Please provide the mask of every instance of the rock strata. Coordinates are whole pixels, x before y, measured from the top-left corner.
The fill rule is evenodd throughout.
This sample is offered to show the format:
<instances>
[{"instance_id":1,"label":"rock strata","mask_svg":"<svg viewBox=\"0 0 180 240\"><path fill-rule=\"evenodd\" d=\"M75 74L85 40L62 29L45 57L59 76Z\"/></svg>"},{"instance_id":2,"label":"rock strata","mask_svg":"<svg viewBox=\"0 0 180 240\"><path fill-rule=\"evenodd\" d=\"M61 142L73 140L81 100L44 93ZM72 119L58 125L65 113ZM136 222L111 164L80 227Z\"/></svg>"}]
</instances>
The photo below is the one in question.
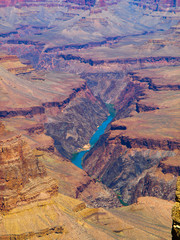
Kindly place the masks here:
<instances>
[{"instance_id":1,"label":"rock strata","mask_svg":"<svg viewBox=\"0 0 180 240\"><path fill-rule=\"evenodd\" d=\"M97 128L107 117L108 111L104 103L99 99L94 97L84 80L80 78L76 75L59 73L43 73L27 67L26 73L24 74L24 66L27 64L22 64L16 56L2 55L0 63L0 74L1 78L0 85L1 86L0 93L2 97L2 101L0 103L0 118L12 123L17 121L17 118L22 119L19 128L27 130L25 135L31 135L31 139L34 138L34 145L37 140L35 132L41 135L46 129L46 134L53 138L55 146L62 155L70 159L75 151L76 152L89 142L90 138ZM33 130L34 127L37 128L41 125L40 129ZM48 148L52 148L52 143ZM12 71L8 68L11 66ZM11 124L15 127L15 123ZM44 140L48 138L44 136Z\"/></svg>"},{"instance_id":2,"label":"rock strata","mask_svg":"<svg viewBox=\"0 0 180 240\"><path fill-rule=\"evenodd\" d=\"M23 140L21 136L17 136L12 133L6 133L4 131L1 135L0 148L0 162L1 166L0 175L0 211L8 211L13 208L20 205L27 204L31 202L45 199L49 199L51 196L56 194L58 189L57 183L52 179L48 177L45 169L43 165L33 153L27 143Z\"/></svg>"},{"instance_id":3,"label":"rock strata","mask_svg":"<svg viewBox=\"0 0 180 240\"><path fill-rule=\"evenodd\" d=\"M179 175L179 151L180 147L179 130L179 88L176 88L179 77L179 67L167 67L166 69L140 70L135 73L130 72L127 86L121 92L120 98L116 102L117 113L116 118L103 136L99 140L92 150L90 150L85 157L83 165L88 174L99 179L105 184L119 193L124 201L130 203L136 202L138 197L143 196L151 196L158 197L169 200L174 200L174 195L177 176Z\"/></svg>"},{"instance_id":4,"label":"rock strata","mask_svg":"<svg viewBox=\"0 0 180 240\"><path fill-rule=\"evenodd\" d=\"M173 206L172 215L173 222L172 231L172 238L173 240L177 240L180 239L180 178L179 176L177 181L176 196L176 202L174 208Z\"/></svg>"}]
</instances>

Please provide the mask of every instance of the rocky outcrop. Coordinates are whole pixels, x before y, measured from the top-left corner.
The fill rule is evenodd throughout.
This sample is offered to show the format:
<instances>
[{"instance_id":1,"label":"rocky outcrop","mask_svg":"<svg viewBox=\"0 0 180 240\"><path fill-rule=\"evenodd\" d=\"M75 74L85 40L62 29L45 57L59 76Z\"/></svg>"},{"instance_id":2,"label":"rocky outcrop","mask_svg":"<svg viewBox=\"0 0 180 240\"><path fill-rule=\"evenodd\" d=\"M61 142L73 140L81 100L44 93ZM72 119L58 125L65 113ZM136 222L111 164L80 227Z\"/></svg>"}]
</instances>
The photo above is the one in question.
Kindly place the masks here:
<instances>
[{"instance_id":1,"label":"rocky outcrop","mask_svg":"<svg viewBox=\"0 0 180 240\"><path fill-rule=\"evenodd\" d=\"M0 162L1 166L0 175L0 210L4 212L14 208L20 205L28 204L32 202L50 198L51 196L56 194L58 189L57 183L54 180L47 176L46 170L42 164L34 154L26 142L19 136L3 131L3 133L1 134L0 149ZM6 136L2 136L2 134Z\"/></svg>"},{"instance_id":2,"label":"rocky outcrop","mask_svg":"<svg viewBox=\"0 0 180 240\"><path fill-rule=\"evenodd\" d=\"M172 231L172 239L174 240L178 240L180 237L180 178L179 176L177 181L176 196L176 202L174 208L173 206L172 215L173 222Z\"/></svg>"},{"instance_id":3,"label":"rocky outcrop","mask_svg":"<svg viewBox=\"0 0 180 240\"><path fill-rule=\"evenodd\" d=\"M30 73L34 70L31 65L24 64L20 61L18 57L14 55L0 55L0 65L7 69L9 71L14 74L19 74ZM14 33L10 33L8 34L12 34Z\"/></svg>"},{"instance_id":4,"label":"rocky outcrop","mask_svg":"<svg viewBox=\"0 0 180 240\"><path fill-rule=\"evenodd\" d=\"M174 65L178 65L180 61L180 57L164 56L137 58L116 58L108 60L92 58L86 58L81 56L69 54L66 55L64 54L57 55L57 51L61 51L64 49L68 49L76 51L76 49L80 49L85 48L85 49L93 47L98 47L98 45L106 45L106 41L101 42L85 44L86 45L72 45L47 49L43 52L40 59L39 58L38 67L40 69L47 69L56 70L66 68L67 70L75 73L76 72L75 68L77 67L80 73L89 72L94 72L94 68L97 68L98 72L103 73L101 72L106 72L107 65L111 67L112 71L117 72L120 70L129 69L137 69L146 68L151 65L156 66L154 65L163 66L167 65L169 66ZM107 40L107 45L109 44L111 47L111 40L109 43ZM53 58L53 65L51 59ZM46 53L46 51L49 52L51 53Z\"/></svg>"}]
</instances>

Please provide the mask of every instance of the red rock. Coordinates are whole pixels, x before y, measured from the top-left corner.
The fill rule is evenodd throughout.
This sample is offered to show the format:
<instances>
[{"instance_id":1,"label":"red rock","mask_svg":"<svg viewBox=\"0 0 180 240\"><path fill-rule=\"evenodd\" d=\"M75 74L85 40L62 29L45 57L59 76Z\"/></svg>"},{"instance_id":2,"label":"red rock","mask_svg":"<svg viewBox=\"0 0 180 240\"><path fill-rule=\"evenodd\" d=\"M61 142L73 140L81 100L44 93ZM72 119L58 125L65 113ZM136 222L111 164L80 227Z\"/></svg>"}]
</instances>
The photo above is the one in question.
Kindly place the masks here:
<instances>
[{"instance_id":1,"label":"red rock","mask_svg":"<svg viewBox=\"0 0 180 240\"><path fill-rule=\"evenodd\" d=\"M14 133L3 130L0 134L1 139L0 144L0 162L1 166L0 173L0 211L7 211L19 205L27 204L28 203L41 200L50 198L53 195L57 193L58 187L56 181L47 176L45 168L35 155L26 142L19 136L14 135ZM2 129L2 123L0 128Z\"/></svg>"}]
</instances>

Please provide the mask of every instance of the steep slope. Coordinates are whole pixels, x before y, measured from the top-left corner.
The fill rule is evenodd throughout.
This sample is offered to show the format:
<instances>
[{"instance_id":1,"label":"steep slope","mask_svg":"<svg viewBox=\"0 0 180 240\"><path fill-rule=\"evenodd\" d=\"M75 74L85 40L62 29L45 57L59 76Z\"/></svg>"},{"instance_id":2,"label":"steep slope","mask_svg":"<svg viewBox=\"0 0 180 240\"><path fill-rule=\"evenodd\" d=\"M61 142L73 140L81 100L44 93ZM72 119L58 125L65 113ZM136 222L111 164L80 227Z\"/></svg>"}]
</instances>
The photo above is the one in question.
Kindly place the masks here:
<instances>
[{"instance_id":1,"label":"steep slope","mask_svg":"<svg viewBox=\"0 0 180 240\"><path fill-rule=\"evenodd\" d=\"M99 207L108 208L106 209L118 207L122 205L119 200L116 193L115 193L104 185L95 179L89 177L87 173L62 157L58 156L51 152L47 152L37 151L36 156L46 165L47 171L50 176L54 178L58 181L59 191L62 194L78 199L83 200L88 206Z\"/></svg>"},{"instance_id":2,"label":"steep slope","mask_svg":"<svg viewBox=\"0 0 180 240\"><path fill-rule=\"evenodd\" d=\"M66 157L71 158L72 154L87 144L91 136L96 129L98 125L106 119L108 111L103 103L93 96L91 92L87 86L86 82L75 75L62 73L37 72L25 64L23 65L15 56L1 56L0 71L1 78L0 85L1 87L0 92L1 96L0 111L0 118L5 119L9 126L13 120L18 124L17 117L22 119L20 128L26 130L27 134L32 136L34 131L39 130L39 132L43 132L44 126L47 130L47 134L54 138L56 148ZM35 125L33 131L33 120ZM8 71L14 72L12 74Z\"/></svg>"},{"instance_id":3,"label":"steep slope","mask_svg":"<svg viewBox=\"0 0 180 240\"><path fill-rule=\"evenodd\" d=\"M1 137L0 145L0 162L1 166L0 175L0 211L4 212L21 205L27 204L31 202L47 199L56 194L58 189L57 183L54 180L47 176L46 170L42 164L34 154L26 142L20 136L14 135L14 132L9 132L5 130L3 125L1 122L0 129L0 139Z\"/></svg>"},{"instance_id":4,"label":"steep slope","mask_svg":"<svg viewBox=\"0 0 180 240\"><path fill-rule=\"evenodd\" d=\"M176 196L176 202L174 208L173 206L172 215L173 222L172 231L172 239L174 240L178 240L180 237L180 178L179 176L177 181Z\"/></svg>"},{"instance_id":5,"label":"steep slope","mask_svg":"<svg viewBox=\"0 0 180 240\"><path fill-rule=\"evenodd\" d=\"M66 159L61 156L56 149L55 145L63 155L62 144L66 147L68 153L71 153L86 144L93 131L100 122L102 116L106 117L106 112L102 109L103 105L96 99L88 89L83 80L74 75L68 74L37 73L34 69L28 69L24 76L24 70L27 65L23 65L15 56L7 56L3 55L1 58L1 64L4 66L1 69L1 94L2 100L0 106L1 110L1 118L7 129L14 132L18 135L22 135L24 140L34 149L35 159L41 159L47 166L51 176L57 178L60 192L72 197L81 199L93 206L110 207L121 206L116 194L111 190L87 176L85 172L79 169ZM56 135L54 147L54 140L48 135L49 131L53 132L52 136ZM12 141L12 146L19 144L22 142L17 139L17 142ZM71 144L74 139L81 144ZM61 143L60 148L58 144L57 137ZM9 73L9 71L13 72L16 76ZM4 67L8 68L7 72ZM11 66L11 71L8 67Z\"/></svg>"},{"instance_id":6,"label":"steep slope","mask_svg":"<svg viewBox=\"0 0 180 240\"><path fill-rule=\"evenodd\" d=\"M85 156L83 167L90 175L99 179L108 186L119 192L125 202L131 203L136 201L139 196L154 196L170 200L174 200L174 195L176 178L179 174L179 154L180 144L179 133L180 129L179 122L179 67L170 67L168 68L140 70L135 73L130 73L130 85L122 93L118 108L120 109L117 114L116 119L111 125L110 129L101 138L92 150Z\"/></svg>"},{"instance_id":7,"label":"steep slope","mask_svg":"<svg viewBox=\"0 0 180 240\"><path fill-rule=\"evenodd\" d=\"M39 159L42 154L38 151L32 151L26 142L19 136L14 135L14 133L6 130L2 122L0 125L1 148L0 155L1 170L0 185L0 239L67 239L77 239L81 240L90 239L123 239L133 239L132 236L141 236L145 239L154 239L152 234L145 231L140 225L129 222L118 215L120 209L111 212L101 208L87 208L84 202L68 197L57 192L58 188L57 182L48 176L44 167ZM168 232L164 228L170 229L169 223L170 215L170 211L163 211L163 216L167 221L160 224L161 216L156 214L157 210L156 204L160 201L157 199L151 199L149 204L150 208L145 210L142 206L144 200L140 200L139 203L131 207L136 209L136 213L135 220L139 214L145 213L145 220L147 212L153 216L151 221L148 217L148 222L152 222L155 215L157 221L153 227L158 226L159 236L163 236L165 240L168 239ZM54 155L50 154L44 155L46 162L52 161ZM102 191L100 187L92 188L88 190ZM72 191L72 182L65 187ZM131 211L127 210L128 219L132 215ZM62 173L56 168L60 175L53 173L58 178ZM172 204L167 202L167 210ZM62 177L63 185L66 181ZM66 167L66 162L61 166ZM106 193L104 188L102 195ZM155 239L161 239L156 236ZM52 166L50 162L48 166ZM82 190L78 190L82 193Z\"/></svg>"}]
</instances>

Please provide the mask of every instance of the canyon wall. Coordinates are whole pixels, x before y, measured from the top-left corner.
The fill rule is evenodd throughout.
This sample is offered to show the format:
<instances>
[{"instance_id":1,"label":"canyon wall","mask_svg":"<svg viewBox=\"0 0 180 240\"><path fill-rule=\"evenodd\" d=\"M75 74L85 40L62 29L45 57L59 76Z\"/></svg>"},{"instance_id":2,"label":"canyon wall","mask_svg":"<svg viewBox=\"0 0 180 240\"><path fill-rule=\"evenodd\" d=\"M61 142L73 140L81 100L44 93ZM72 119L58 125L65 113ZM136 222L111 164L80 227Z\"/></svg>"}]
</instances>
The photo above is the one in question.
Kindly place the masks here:
<instances>
[{"instance_id":1,"label":"canyon wall","mask_svg":"<svg viewBox=\"0 0 180 240\"><path fill-rule=\"evenodd\" d=\"M179 153L180 145L179 141L178 120L179 110L178 106L179 100L179 84L177 87L179 67L167 67L169 68L156 69L140 70L135 73L131 72L127 79L129 82L122 91L120 97L116 102L117 115L106 132L99 140L86 156L83 162L83 166L89 175L97 178L109 187L119 193L124 201L130 203L136 202L138 197L143 196L154 196L170 200L174 200L174 195L177 176L179 175Z\"/></svg>"},{"instance_id":2,"label":"canyon wall","mask_svg":"<svg viewBox=\"0 0 180 240\"><path fill-rule=\"evenodd\" d=\"M1 132L0 153L0 161L1 165L0 176L0 211L4 212L21 205L28 204L32 202L47 199L56 194L57 194L58 188L56 181L47 176L45 168L35 155L28 145L22 138L21 136L14 135L14 133L7 131L3 129ZM2 129L3 124L0 128Z\"/></svg>"},{"instance_id":3,"label":"canyon wall","mask_svg":"<svg viewBox=\"0 0 180 240\"><path fill-rule=\"evenodd\" d=\"M173 8L180 7L180 1L178 0L157 0L159 1L151 0L142 1L140 0L134 0L134 2L133 3L139 6L141 6L145 8L146 7L150 8L154 10L160 10L164 9Z\"/></svg>"},{"instance_id":4,"label":"canyon wall","mask_svg":"<svg viewBox=\"0 0 180 240\"><path fill-rule=\"evenodd\" d=\"M172 215L173 222L172 231L172 240L178 240L180 237L180 177L178 177L176 191L176 202L174 208L173 206Z\"/></svg>"},{"instance_id":5,"label":"canyon wall","mask_svg":"<svg viewBox=\"0 0 180 240\"><path fill-rule=\"evenodd\" d=\"M10 122L15 118L24 118L25 125L20 128L29 129L27 133L33 135L33 131L39 131L27 126L28 124L32 125L32 119L37 127L43 124L47 134L53 138L55 143L55 147L60 151L62 155L70 159L73 153L77 151L87 144L98 126L107 118L108 111L104 103L97 98L95 98L84 80L74 75L68 74L39 73L26 65L14 60L14 56L2 56L1 59L1 83L2 89L1 93L4 97L0 105L0 118ZM49 86L51 86L51 91L49 91ZM60 87L61 83L65 86ZM11 66L10 70L7 66ZM22 90L24 94L20 94ZM8 70L7 72L4 68Z\"/></svg>"},{"instance_id":6,"label":"canyon wall","mask_svg":"<svg viewBox=\"0 0 180 240\"><path fill-rule=\"evenodd\" d=\"M70 161L61 155L67 155L70 159L74 152L78 150L88 143L91 136L101 122L106 119L108 111L105 106L101 101L94 97L84 81L75 75L67 74L46 74L35 71L33 68L21 63L17 57L11 56L3 55L0 62L1 86L1 91L2 101L0 105L1 111L1 121L3 121L1 128L2 136L6 133L5 128L12 132L16 132L14 139L7 141L7 149L5 154L5 144L3 141L2 152L2 158L5 168L2 173L4 177L2 180L2 189L8 181L10 187L9 192L15 195L14 204L10 193L10 199L6 205L16 206L16 202L26 202L26 197L21 193L21 189L24 184L29 192L27 181L35 195L38 190L36 183L30 184L28 178L30 171L32 172L30 176L34 179L40 175L45 176L51 185L51 178L47 174L44 168L44 172L37 173L34 169L36 166L41 171L41 161L45 164L49 175L56 179L58 183L59 191L71 197L82 199L90 206L110 208L121 205L115 193L102 184L91 178L82 170L73 165ZM14 181L16 170L21 172L17 175L21 177L18 181ZM13 182L17 188L13 190L14 187ZM21 155L25 157L21 160ZM45 197L47 193L42 193ZM51 85L51 91L48 90ZM8 174L6 180L6 171ZM12 155L10 150L12 147ZM5 163L5 155L7 159ZM16 193L19 193L22 198ZM46 186L45 179L44 186Z\"/></svg>"}]
</instances>

